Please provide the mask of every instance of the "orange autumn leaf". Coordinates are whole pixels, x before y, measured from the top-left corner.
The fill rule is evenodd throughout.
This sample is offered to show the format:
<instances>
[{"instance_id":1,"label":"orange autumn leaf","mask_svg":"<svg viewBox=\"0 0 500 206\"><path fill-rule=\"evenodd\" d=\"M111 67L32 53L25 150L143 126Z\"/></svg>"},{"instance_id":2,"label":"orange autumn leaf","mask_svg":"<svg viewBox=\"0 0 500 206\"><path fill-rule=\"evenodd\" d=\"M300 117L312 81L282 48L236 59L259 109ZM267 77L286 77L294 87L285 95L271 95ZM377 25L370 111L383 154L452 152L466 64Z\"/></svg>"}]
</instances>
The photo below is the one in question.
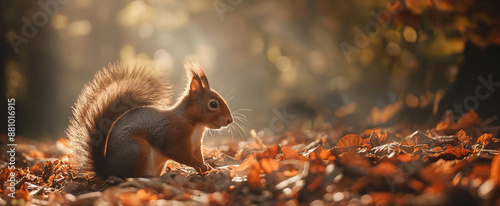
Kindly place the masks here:
<instances>
[{"instance_id":1,"label":"orange autumn leaf","mask_svg":"<svg viewBox=\"0 0 500 206\"><path fill-rule=\"evenodd\" d=\"M292 149L289 147L283 147L282 149L283 159L290 159L305 160L305 158L297 152Z\"/></svg>"},{"instance_id":2,"label":"orange autumn leaf","mask_svg":"<svg viewBox=\"0 0 500 206\"><path fill-rule=\"evenodd\" d=\"M243 171L249 168L254 164L256 160L254 156L252 155L251 155L247 157L239 166L234 169L234 171Z\"/></svg>"},{"instance_id":3,"label":"orange autumn leaf","mask_svg":"<svg viewBox=\"0 0 500 206\"><path fill-rule=\"evenodd\" d=\"M454 129L456 122L455 124L453 112L449 111L447 111L444 119L437 124L435 128L438 133L445 133L450 131Z\"/></svg>"},{"instance_id":4,"label":"orange autumn leaf","mask_svg":"<svg viewBox=\"0 0 500 206\"><path fill-rule=\"evenodd\" d=\"M431 151L436 152L443 152L443 149L442 148L438 146L438 147L433 148Z\"/></svg>"},{"instance_id":5,"label":"orange autumn leaf","mask_svg":"<svg viewBox=\"0 0 500 206\"><path fill-rule=\"evenodd\" d=\"M459 129L466 128L471 126L476 125L481 123L481 120L477 113L473 110L470 110L470 111L462 115L459 119L456 126L457 128L456 127L457 131Z\"/></svg>"},{"instance_id":6,"label":"orange autumn leaf","mask_svg":"<svg viewBox=\"0 0 500 206\"><path fill-rule=\"evenodd\" d=\"M41 152L35 149L33 150L31 150L29 154L30 157L37 158L45 158L45 154L44 154Z\"/></svg>"},{"instance_id":7,"label":"orange autumn leaf","mask_svg":"<svg viewBox=\"0 0 500 206\"><path fill-rule=\"evenodd\" d=\"M401 162L410 162L412 160L412 156L405 154L400 154L402 155L397 155L396 158L398 160Z\"/></svg>"},{"instance_id":8,"label":"orange autumn leaf","mask_svg":"<svg viewBox=\"0 0 500 206\"><path fill-rule=\"evenodd\" d=\"M461 145L465 145L469 143L472 138L469 136L467 136L465 131L461 129L456 135L461 143Z\"/></svg>"},{"instance_id":9,"label":"orange autumn leaf","mask_svg":"<svg viewBox=\"0 0 500 206\"><path fill-rule=\"evenodd\" d=\"M435 127L437 131L448 131L453 130L451 129L455 127L455 122L451 122L441 121L435 126L437 127Z\"/></svg>"},{"instance_id":10,"label":"orange autumn leaf","mask_svg":"<svg viewBox=\"0 0 500 206\"><path fill-rule=\"evenodd\" d=\"M276 157L280 151L280 149L279 145L276 144L268 148L260 154L259 155L260 157L265 158L274 158L272 159L276 158Z\"/></svg>"},{"instance_id":11,"label":"orange autumn leaf","mask_svg":"<svg viewBox=\"0 0 500 206\"><path fill-rule=\"evenodd\" d=\"M279 169L279 162L271 158L265 158L260 160L260 166L263 171L268 174L269 173L273 172Z\"/></svg>"},{"instance_id":12,"label":"orange autumn leaf","mask_svg":"<svg viewBox=\"0 0 500 206\"><path fill-rule=\"evenodd\" d=\"M331 151L329 150L325 150L327 149L320 148L319 155L320 159L325 160L327 160L329 157L331 153Z\"/></svg>"},{"instance_id":13,"label":"orange autumn leaf","mask_svg":"<svg viewBox=\"0 0 500 206\"><path fill-rule=\"evenodd\" d=\"M134 192L130 191L120 193L118 197L121 203L125 205L133 205L138 204L136 197Z\"/></svg>"},{"instance_id":14,"label":"orange autumn leaf","mask_svg":"<svg viewBox=\"0 0 500 206\"><path fill-rule=\"evenodd\" d=\"M316 189L320 187L323 181L321 178L317 178L315 179L311 182L309 184L307 187L307 190L311 192L316 190Z\"/></svg>"},{"instance_id":15,"label":"orange autumn leaf","mask_svg":"<svg viewBox=\"0 0 500 206\"><path fill-rule=\"evenodd\" d=\"M383 142L387 140L387 134L385 133L380 133L382 134L378 135L379 142Z\"/></svg>"},{"instance_id":16,"label":"orange autumn leaf","mask_svg":"<svg viewBox=\"0 0 500 206\"><path fill-rule=\"evenodd\" d=\"M472 153L470 150L462 148L451 148L453 149L448 149L444 151L441 155L445 155L449 154L454 156L458 159L461 159L468 155Z\"/></svg>"},{"instance_id":17,"label":"orange autumn leaf","mask_svg":"<svg viewBox=\"0 0 500 206\"><path fill-rule=\"evenodd\" d=\"M136 194L139 199L139 200L144 201L154 200L158 200L158 196L156 195L152 189L153 188L146 188L144 189L138 190Z\"/></svg>"},{"instance_id":18,"label":"orange autumn leaf","mask_svg":"<svg viewBox=\"0 0 500 206\"><path fill-rule=\"evenodd\" d=\"M338 142L336 146L337 148L354 147L359 147L363 146L364 142L362 138L360 136L353 134L350 134L346 135Z\"/></svg>"},{"instance_id":19,"label":"orange autumn leaf","mask_svg":"<svg viewBox=\"0 0 500 206\"><path fill-rule=\"evenodd\" d=\"M466 137L466 132L462 129L458 132L457 132L456 136L461 140Z\"/></svg>"},{"instance_id":20,"label":"orange autumn leaf","mask_svg":"<svg viewBox=\"0 0 500 206\"><path fill-rule=\"evenodd\" d=\"M4 183L7 179L10 174L10 169L9 171L8 167L5 167L0 174L0 185L3 185Z\"/></svg>"},{"instance_id":21,"label":"orange autumn leaf","mask_svg":"<svg viewBox=\"0 0 500 206\"><path fill-rule=\"evenodd\" d=\"M263 185L262 184L260 174L260 169L261 171L260 164L257 162L255 162L251 167L249 172L247 175L247 183L249 184L250 188L256 191L260 191Z\"/></svg>"},{"instance_id":22,"label":"orange autumn leaf","mask_svg":"<svg viewBox=\"0 0 500 206\"><path fill-rule=\"evenodd\" d=\"M15 191L15 195L14 193L15 199L20 199L29 200L29 190L28 192L27 187L25 183L24 184L20 184L22 185L17 189Z\"/></svg>"},{"instance_id":23,"label":"orange autumn leaf","mask_svg":"<svg viewBox=\"0 0 500 206\"><path fill-rule=\"evenodd\" d=\"M487 145L493 136L493 134L489 133L485 133L479 137L476 142L476 143L480 144Z\"/></svg>"},{"instance_id":24,"label":"orange autumn leaf","mask_svg":"<svg viewBox=\"0 0 500 206\"><path fill-rule=\"evenodd\" d=\"M453 113L449 112L447 114L445 118L445 120L439 122L436 126L436 131L443 133L447 133L460 130L466 128L476 125L481 123L481 120L478 115L474 110L470 110L470 111L462 115L456 124L453 120Z\"/></svg>"},{"instance_id":25,"label":"orange autumn leaf","mask_svg":"<svg viewBox=\"0 0 500 206\"><path fill-rule=\"evenodd\" d=\"M310 162L310 170L308 170L312 173L324 173L326 168L326 167L322 160L316 159L311 161Z\"/></svg>"}]
</instances>

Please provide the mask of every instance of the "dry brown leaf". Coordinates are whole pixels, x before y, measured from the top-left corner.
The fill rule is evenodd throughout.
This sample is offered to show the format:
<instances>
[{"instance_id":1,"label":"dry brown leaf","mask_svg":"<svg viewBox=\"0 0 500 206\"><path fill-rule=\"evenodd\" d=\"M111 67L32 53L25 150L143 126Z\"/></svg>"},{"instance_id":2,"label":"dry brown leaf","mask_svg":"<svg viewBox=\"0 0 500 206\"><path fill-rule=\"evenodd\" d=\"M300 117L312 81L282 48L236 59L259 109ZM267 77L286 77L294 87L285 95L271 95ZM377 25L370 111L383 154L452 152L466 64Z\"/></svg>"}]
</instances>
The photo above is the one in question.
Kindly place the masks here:
<instances>
[{"instance_id":1,"label":"dry brown leaf","mask_svg":"<svg viewBox=\"0 0 500 206\"><path fill-rule=\"evenodd\" d=\"M317 149L319 149L319 155L317 155L321 158L320 159L324 160L333 161L335 160L335 156L333 155L331 155L331 151L326 149L324 149L321 147Z\"/></svg>"},{"instance_id":2,"label":"dry brown leaf","mask_svg":"<svg viewBox=\"0 0 500 206\"><path fill-rule=\"evenodd\" d=\"M0 185L4 186L3 185L5 181L6 181L10 174L10 170L7 168L9 167L5 167L0 174Z\"/></svg>"},{"instance_id":3,"label":"dry brown leaf","mask_svg":"<svg viewBox=\"0 0 500 206\"><path fill-rule=\"evenodd\" d=\"M452 148L454 149L449 149L445 150L442 154L451 154L455 156L456 158L461 159L468 155L472 153L470 150L462 148Z\"/></svg>"},{"instance_id":4,"label":"dry brown leaf","mask_svg":"<svg viewBox=\"0 0 500 206\"><path fill-rule=\"evenodd\" d=\"M34 149L30 151L29 156L35 158L46 158L45 154L35 149Z\"/></svg>"},{"instance_id":5,"label":"dry brown leaf","mask_svg":"<svg viewBox=\"0 0 500 206\"><path fill-rule=\"evenodd\" d=\"M234 171L243 171L249 168L254 164L256 160L254 156L251 155L247 157L239 166L234 169Z\"/></svg>"},{"instance_id":6,"label":"dry brown leaf","mask_svg":"<svg viewBox=\"0 0 500 206\"><path fill-rule=\"evenodd\" d=\"M469 136L467 136L465 131L461 129L456 135L461 143L462 146L464 146L470 143L470 142L472 138Z\"/></svg>"},{"instance_id":7,"label":"dry brown leaf","mask_svg":"<svg viewBox=\"0 0 500 206\"><path fill-rule=\"evenodd\" d=\"M304 156L300 155L300 154L289 147L283 147L282 149L283 159L287 160L292 159L303 160L307 159Z\"/></svg>"},{"instance_id":8,"label":"dry brown leaf","mask_svg":"<svg viewBox=\"0 0 500 206\"><path fill-rule=\"evenodd\" d=\"M485 133L479 137L476 142L476 143L481 144L484 146L486 146L489 142L493 136L493 134L489 133Z\"/></svg>"},{"instance_id":9,"label":"dry brown leaf","mask_svg":"<svg viewBox=\"0 0 500 206\"><path fill-rule=\"evenodd\" d=\"M453 130L456 126L455 122L450 122L440 121L436 126L435 128L437 132L441 131L446 133Z\"/></svg>"},{"instance_id":10,"label":"dry brown leaf","mask_svg":"<svg viewBox=\"0 0 500 206\"><path fill-rule=\"evenodd\" d=\"M280 151L280 149L279 145L276 144L272 146L266 149L266 150L259 154L259 157L264 158L274 158L272 159L276 158L276 157Z\"/></svg>"},{"instance_id":11,"label":"dry brown leaf","mask_svg":"<svg viewBox=\"0 0 500 206\"><path fill-rule=\"evenodd\" d=\"M462 115L459 119L456 125L455 130L457 130L469 127L475 125L480 124L481 122L481 120L477 113L473 110L470 110L470 111Z\"/></svg>"},{"instance_id":12,"label":"dry brown leaf","mask_svg":"<svg viewBox=\"0 0 500 206\"><path fill-rule=\"evenodd\" d=\"M29 191L27 189L26 183L20 183L22 184L18 187L20 188L16 188L15 193L14 195L15 199L20 199L29 200L30 196L29 195ZM5 197L9 197L5 194L4 192ZM7 190L3 191L5 192L9 191Z\"/></svg>"},{"instance_id":13,"label":"dry brown leaf","mask_svg":"<svg viewBox=\"0 0 500 206\"><path fill-rule=\"evenodd\" d=\"M470 150L462 148L454 148L451 146L449 144L443 152L429 155L430 158L434 160L443 159L445 160L462 159L467 156L473 153Z\"/></svg>"},{"instance_id":14,"label":"dry brown leaf","mask_svg":"<svg viewBox=\"0 0 500 206\"><path fill-rule=\"evenodd\" d=\"M346 135L338 142L336 146L337 148L354 147L359 147L363 146L364 142L362 138L359 136L355 134L350 134Z\"/></svg>"}]
</instances>

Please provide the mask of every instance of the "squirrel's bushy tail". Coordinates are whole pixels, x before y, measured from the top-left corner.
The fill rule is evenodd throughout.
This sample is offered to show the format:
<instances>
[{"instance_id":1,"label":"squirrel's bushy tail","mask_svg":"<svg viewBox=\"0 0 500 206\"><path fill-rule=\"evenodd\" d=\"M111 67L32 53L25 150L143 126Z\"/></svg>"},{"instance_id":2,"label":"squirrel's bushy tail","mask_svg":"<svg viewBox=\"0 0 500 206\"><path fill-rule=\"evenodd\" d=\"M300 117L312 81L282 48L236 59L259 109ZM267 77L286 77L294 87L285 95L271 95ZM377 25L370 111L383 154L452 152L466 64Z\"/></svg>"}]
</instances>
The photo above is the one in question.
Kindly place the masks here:
<instances>
[{"instance_id":1,"label":"squirrel's bushy tail","mask_svg":"<svg viewBox=\"0 0 500 206\"><path fill-rule=\"evenodd\" d=\"M94 172L99 176L104 176L104 149L107 136L110 128L113 122L124 113L130 109L142 106L152 106L161 108L165 108L169 106L172 93L170 83L164 76L152 71L152 70L139 65L112 64L97 73L92 80L85 85L82 91L72 109L73 114L70 119L68 128L66 132L69 139L73 154L77 162L79 169L90 172Z\"/></svg>"}]
</instances>

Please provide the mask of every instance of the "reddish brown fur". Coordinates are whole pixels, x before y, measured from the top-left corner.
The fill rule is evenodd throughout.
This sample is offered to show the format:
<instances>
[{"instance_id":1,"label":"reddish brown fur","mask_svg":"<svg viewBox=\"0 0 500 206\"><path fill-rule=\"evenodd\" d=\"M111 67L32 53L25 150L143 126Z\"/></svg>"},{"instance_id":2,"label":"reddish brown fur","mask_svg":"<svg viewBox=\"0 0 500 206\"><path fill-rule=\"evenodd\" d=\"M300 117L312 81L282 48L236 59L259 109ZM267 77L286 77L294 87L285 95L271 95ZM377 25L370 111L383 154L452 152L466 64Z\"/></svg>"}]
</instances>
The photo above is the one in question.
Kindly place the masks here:
<instances>
[{"instance_id":1,"label":"reddish brown fur","mask_svg":"<svg viewBox=\"0 0 500 206\"><path fill-rule=\"evenodd\" d=\"M170 84L167 79L160 76L140 65L111 64L106 68L96 73L92 81L88 82L84 87L73 107L73 115L70 119L70 123L66 132L71 145L73 155L77 157L79 169L90 171L98 171L102 166L102 152L104 139L109 131L109 125L127 110L139 106L152 106L162 108L167 108L170 102L172 92Z\"/></svg>"},{"instance_id":2,"label":"reddish brown fur","mask_svg":"<svg viewBox=\"0 0 500 206\"><path fill-rule=\"evenodd\" d=\"M222 97L210 88L206 75L198 64L189 63L185 65L189 82L186 90L174 106L168 107L171 97L169 82L162 76L154 73L144 67L125 65L110 65L110 68L97 73L92 81L87 84L75 104L67 133L75 156L80 157L78 163L82 170L95 172L100 176L116 175L121 176L144 176L151 168L145 168L142 162L151 160L157 162L165 157L194 167L199 170L204 171L208 169L203 160L201 138L206 127L215 129L227 125L233 121L227 104ZM114 166L130 166L136 167L131 174L113 170ZM218 100L219 109L214 111L208 107L208 102ZM162 158L156 160L149 151L155 150L161 153ZM196 128L200 134L192 136ZM115 142L110 145L106 145L106 141Z\"/></svg>"}]
</instances>

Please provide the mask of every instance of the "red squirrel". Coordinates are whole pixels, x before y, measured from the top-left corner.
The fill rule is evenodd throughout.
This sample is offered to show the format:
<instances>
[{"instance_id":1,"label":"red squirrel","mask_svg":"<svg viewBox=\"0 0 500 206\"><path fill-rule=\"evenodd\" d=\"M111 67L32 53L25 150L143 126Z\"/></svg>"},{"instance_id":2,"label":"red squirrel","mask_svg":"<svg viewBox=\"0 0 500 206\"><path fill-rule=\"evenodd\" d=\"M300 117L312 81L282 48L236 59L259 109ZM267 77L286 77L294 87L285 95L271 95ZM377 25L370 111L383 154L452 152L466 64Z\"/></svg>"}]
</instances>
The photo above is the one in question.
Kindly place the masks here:
<instances>
[{"instance_id":1,"label":"red squirrel","mask_svg":"<svg viewBox=\"0 0 500 206\"><path fill-rule=\"evenodd\" d=\"M201 66L195 63L185 63L185 67L188 82L184 93L180 96L175 104L171 104L172 95L170 83L166 78L143 66L122 64L111 65L95 74L94 78L85 85L80 95L74 104L68 128L66 132L69 140L72 152L80 169L84 171L92 172L101 177L107 177L112 175L120 177L159 176L166 161L170 159L194 168L199 172L204 172L210 169L209 165L205 164L203 156L203 136L206 129L218 129L229 125L233 120L230 110L226 102L217 92L210 88L207 77Z\"/></svg>"}]
</instances>

